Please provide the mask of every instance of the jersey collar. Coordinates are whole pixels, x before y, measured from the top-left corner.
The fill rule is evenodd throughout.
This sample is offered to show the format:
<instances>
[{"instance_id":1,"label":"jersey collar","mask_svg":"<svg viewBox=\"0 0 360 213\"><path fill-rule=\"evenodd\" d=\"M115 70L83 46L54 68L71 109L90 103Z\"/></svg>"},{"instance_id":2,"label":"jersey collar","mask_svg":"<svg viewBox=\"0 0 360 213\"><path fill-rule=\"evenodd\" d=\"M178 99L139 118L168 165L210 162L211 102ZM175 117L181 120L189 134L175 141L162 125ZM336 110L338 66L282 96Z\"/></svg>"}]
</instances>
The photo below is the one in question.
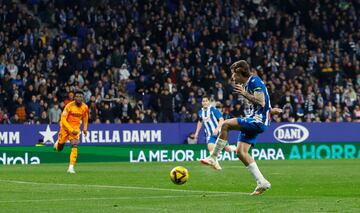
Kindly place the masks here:
<instances>
[{"instance_id":1,"label":"jersey collar","mask_svg":"<svg viewBox=\"0 0 360 213\"><path fill-rule=\"evenodd\" d=\"M244 85L245 86L247 86L249 82L254 75L250 75L248 79Z\"/></svg>"},{"instance_id":2,"label":"jersey collar","mask_svg":"<svg viewBox=\"0 0 360 213\"><path fill-rule=\"evenodd\" d=\"M209 105L206 109L206 111L210 109L211 107L211 105ZM206 108L202 107L202 110L205 111L205 109Z\"/></svg>"}]
</instances>

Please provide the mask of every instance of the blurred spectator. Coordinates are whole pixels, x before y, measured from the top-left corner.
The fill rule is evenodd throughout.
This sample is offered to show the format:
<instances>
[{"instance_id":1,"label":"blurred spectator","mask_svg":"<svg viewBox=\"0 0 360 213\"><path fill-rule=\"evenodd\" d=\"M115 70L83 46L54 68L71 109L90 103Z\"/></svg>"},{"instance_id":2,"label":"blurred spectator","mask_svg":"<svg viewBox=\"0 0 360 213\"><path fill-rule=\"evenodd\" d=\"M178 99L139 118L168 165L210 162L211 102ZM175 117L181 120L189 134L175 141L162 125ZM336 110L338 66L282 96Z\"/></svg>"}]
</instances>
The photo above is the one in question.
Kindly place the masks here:
<instances>
[{"instance_id":1,"label":"blurred spectator","mask_svg":"<svg viewBox=\"0 0 360 213\"><path fill-rule=\"evenodd\" d=\"M360 107L357 105L353 111L353 117L355 122L360 122Z\"/></svg>"},{"instance_id":2,"label":"blurred spectator","mask_svg":"<svg viewBox=\"0 0 360 213\"><path fill-rule=\"evenodd\" d=\"M119 70L118 73L119 71L118 76L119 74L118 80L128 80L130 76L130 73L129 72L126 64L123 64Z\"/></svg>"},{"instance_id":3,"label":"blurred spectator","mask_svg":"<svg viewBox=\"0 0 360 213\"><path fill-rule=\"evenodd\" d=\"M37 123L44 124L50 124L50 121L46 111L43 111L41 114L40 118L37 120Z\"/></svg>"},{"instance_id":4,"label":"blurred spectator","mask_svg":"<svg viewBox=\"0 0 360 213\"><path fill-rule=\"evenodd\" d=\"M188 137L186 139L185 143L188 144L197 144L197 139L195 137L195 133L193 132L191 133L190 133Z\"/></svg>"},{"instance_id":5,"label":"blurred spectator","mask_svg":"<svg viewBox=\"0 0 360 213\"><path fill-rule=\"evenodd\" d=\"M48 113L49 121L51 124L55 124L59 123L61 115L61 109L60 109L58 104L55 104L50 108Z\"/></svg>"},{"instance_id":6,"label":"blurred spectator","mask_svg":"<svg viewBox=\"0 0 360 213\"><path fill-rule=\"evenodd\" d=\"M31 101L28 105L27 112L30 113L34 113L32 114L36 117L39 117L41 113L41 107L37 100L36 96L34 94L31 99Z\"/></svg>"},{"instance_id":7,"label":"blurred spectator","mask_svg":"<svg viewBox=\"0 0 360 213\"><path fill-rule=\"evenodd\" d=\"M169 90L168 89L164 89L164 91L162 95L160 96L161 110L162 122L172 122L174 121L173 116L172 96L169 92Z\"/></svg>"},{"instance_id":8,"label":"blurred spectator","mask_svg":"<svg viewBox=\"0 0 360 213\"><path fill-rule=\"evenodd\" d=\"M11 124L11 122L7 114L4 114L2 117L1 123L4 124Z\"/></svg>"},{"instance_id":9,"label":"blurred spectator","mask_svg":"<svg viewBox=\"0 0 360 213\"><path fill-rule=\"evenodd\" d=\"M16 112L15 112L18 117L20 123L24 123L26 120L26 109L22 98L18 98L18 102L15 107L16 108Z\"/></svg>"},{"instance_id":10,"label":"blurred spectator","mask_svg":"<svg viewBox=\"0 0 360 213\"><path fill-rule=\"evenodd\" d=\"M67 97L64 101L64 106L65 106L69 103L74 100L74 92L69 92Z\"/></svg>"},{"instance_id":11,"label":"blurred spectator","mask_svg":"<svg viewBox=\"0 0 360 213\"><path fill-rule=\"evenodd\" d=\"M105 103L100 110L100 113L99 114L101 118L101 122L106 123L112 123L114 122L114 118L113 111L110 107L108 103Z\"/></svg>"},{"instance_id":12,"label":"blurred spectator","mask_svg":"<svg viewBox=\"0 0 360 213\"><path fill-rule=\"evenodd\" d=\"M10 123L11 121L11 124L20 124L21 122L17 114L15 114L11 119Z\"/></svg>"}]
</instances>

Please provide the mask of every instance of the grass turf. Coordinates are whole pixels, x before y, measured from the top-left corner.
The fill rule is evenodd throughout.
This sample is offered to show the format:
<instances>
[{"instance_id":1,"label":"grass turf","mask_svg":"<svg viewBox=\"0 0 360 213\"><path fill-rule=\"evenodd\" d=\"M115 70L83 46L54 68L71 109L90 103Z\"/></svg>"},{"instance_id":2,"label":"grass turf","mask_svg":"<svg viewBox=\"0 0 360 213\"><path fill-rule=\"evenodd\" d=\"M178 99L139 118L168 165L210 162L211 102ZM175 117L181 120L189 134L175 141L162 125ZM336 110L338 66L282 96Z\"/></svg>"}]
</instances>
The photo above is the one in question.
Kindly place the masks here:
<instances>
[{"instance_id":1,"label":"grass turf","mask_svg":"<svg viewBox=\"0 0 360 213\"><path fill-rule=\"evenodd\" d=\"M66 174L67 164L20 165L0 166L0 212L166 212L309 212L360 212L360 159L341 160L259 161L258 164L263 173L272 184L272 189L261 196L254 197L247 194L254 190L255 184L251 176L239 161L227 162L221 162L223 170L219 172L195 162L149 163L132 164L128 163L78 163L76 175ZM176 165L184 166L189 169L190 176L189 181L184 185L174 185L169 178L169 171Z\"/></svg>"}]
</instances>

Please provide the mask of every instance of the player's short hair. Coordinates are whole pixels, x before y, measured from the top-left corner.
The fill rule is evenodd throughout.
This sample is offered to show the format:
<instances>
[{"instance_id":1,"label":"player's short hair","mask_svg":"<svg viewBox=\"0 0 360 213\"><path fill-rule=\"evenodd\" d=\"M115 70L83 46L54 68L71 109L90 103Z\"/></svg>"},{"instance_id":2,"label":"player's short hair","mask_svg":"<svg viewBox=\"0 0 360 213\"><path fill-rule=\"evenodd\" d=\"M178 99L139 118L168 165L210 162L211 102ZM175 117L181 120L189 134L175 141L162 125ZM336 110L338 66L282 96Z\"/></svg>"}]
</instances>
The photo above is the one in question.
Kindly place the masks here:
<instances>
[{"instance_id":1,"label":"player's short hair","mask_svg":"<svg viewBox=\"0 0 360 213\"><path fill-rule=\"evenodd\" d=\"M209 96L205 95L204 96L203 94L202 99L206 98L206 99L210 100Z\"/></svg>"},{"instance_id":2,"label":"player's short hair","mask_svg":"<svg viewBox=\"0 0 360 213\"><path fill-rule=\"evenodd\" d=\"M244 60L240 60L232 64L230 68L232 72L239 74L245 77L249 77L251 75L250 71L250 67L248 63Z\"/></svg>"},{"instance_id":3,"label":"player's short hair","mask_svg":"<svg viewBox=\"0 0 360 213\"><path fill-rule=\"evenodd\" d=\"M74 95L79 94L83 95L84 97L84 92L81 90L76 90L74 94Z\"/></svg>"}]
</instances>

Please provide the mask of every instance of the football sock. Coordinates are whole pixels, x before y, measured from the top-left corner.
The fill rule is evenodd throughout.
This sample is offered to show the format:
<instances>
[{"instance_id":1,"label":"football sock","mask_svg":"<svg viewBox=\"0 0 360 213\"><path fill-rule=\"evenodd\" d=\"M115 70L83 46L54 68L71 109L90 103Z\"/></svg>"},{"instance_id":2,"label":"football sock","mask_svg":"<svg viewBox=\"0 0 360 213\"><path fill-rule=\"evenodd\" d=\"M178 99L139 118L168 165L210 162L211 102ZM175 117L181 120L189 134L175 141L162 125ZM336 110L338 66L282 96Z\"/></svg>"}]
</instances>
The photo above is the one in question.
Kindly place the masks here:
<instances>
[{"instance_id":1,"label":"football sock","mask_svg":"<svg viewBox=\"0 0 360 213\"><path fill-rule=\"evenodd\" d=\"M217 141L214 149L210 156L211 157L214 159L216 159L222 150L228 142L225 140L218 138L218 140Z\"/></svg>"},{"instance_id":2,"label":"football sock","mask_svg":"<svg viewBox=\"0 0 360 213\"><path fill-rule=\"evenodd\" d=\"M70 157L70 165L75 165L78 154L78 149L77 147L73 147L71 150Z\"/></svg>"},{"instance_id":3,"label":"football sock","mask_svg":"<svg viewBox=\"0 0 360 213\"><path fill-rule=\"evenodd\" d=\"M257 162L254 162L250 164L246 167L248 170L253 176L258 184L263 182L265 179L261 172L260 171L256 163Z\"/></svg>"}]
</instances>

